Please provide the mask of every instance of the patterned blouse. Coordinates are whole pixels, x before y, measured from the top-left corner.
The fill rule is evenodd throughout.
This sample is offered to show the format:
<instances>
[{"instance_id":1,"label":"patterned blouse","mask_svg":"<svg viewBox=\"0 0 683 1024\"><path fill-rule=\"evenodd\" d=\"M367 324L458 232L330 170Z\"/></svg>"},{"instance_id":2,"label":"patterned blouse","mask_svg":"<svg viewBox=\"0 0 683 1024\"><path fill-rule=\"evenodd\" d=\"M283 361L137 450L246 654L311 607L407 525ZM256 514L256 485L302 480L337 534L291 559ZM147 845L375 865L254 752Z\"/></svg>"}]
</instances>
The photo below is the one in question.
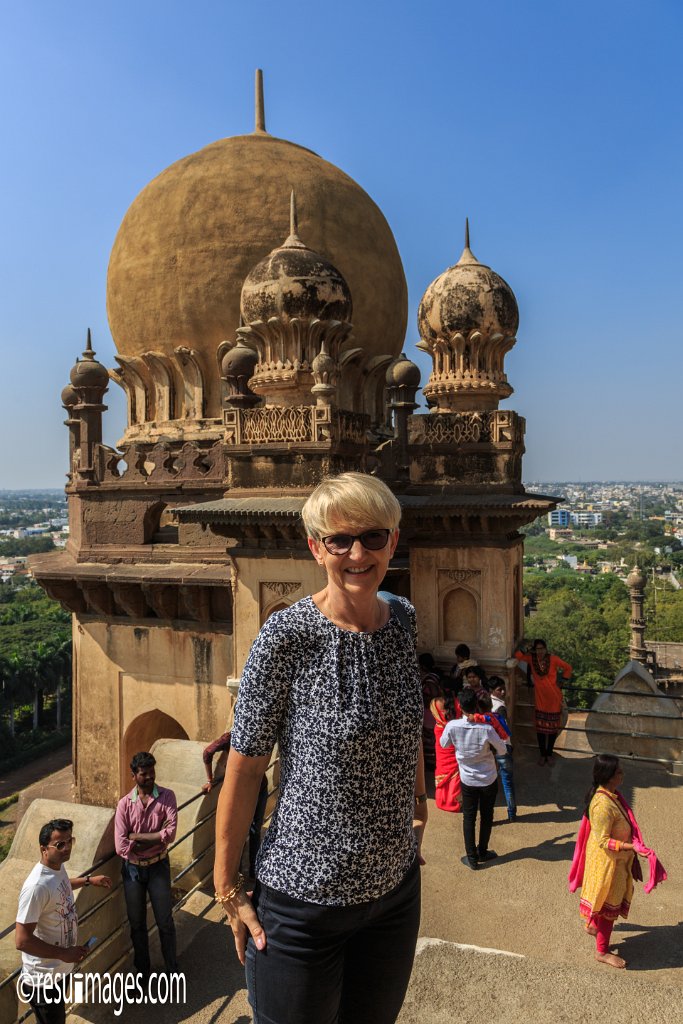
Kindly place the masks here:
<instances>
[{"instance_id":1,"label":"patterned blouse","mask_svg":"<svg viewBox=\"0 0 683 1024\"><path fill-rule=\"evenodd\" d=\"M415 778L423 714L420 678L417 666L415 612L409 602L401 598L411 629L401 624L393 609L389 622L373 633L356 633L339 628L321 613L309 596L268 618L255 640L241 679L232 735L232 747L241 754L254 757L268 754L277 740L280 752L280 787L278 805L259 852L256 875L262 883L295 898L326 905L352 905L376 899L398 885L416 855L413 823Z\"/></svg>"}]
</instances>

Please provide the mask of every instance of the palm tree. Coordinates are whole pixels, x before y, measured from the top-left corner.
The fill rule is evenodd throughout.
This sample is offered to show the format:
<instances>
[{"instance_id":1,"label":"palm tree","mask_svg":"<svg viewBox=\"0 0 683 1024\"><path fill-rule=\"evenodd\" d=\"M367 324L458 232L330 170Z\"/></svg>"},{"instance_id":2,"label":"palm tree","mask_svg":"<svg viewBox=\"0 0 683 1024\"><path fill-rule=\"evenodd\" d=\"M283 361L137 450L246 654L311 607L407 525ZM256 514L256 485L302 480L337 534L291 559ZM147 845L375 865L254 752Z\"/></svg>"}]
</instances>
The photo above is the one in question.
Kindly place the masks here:
<instances>
[{"instance_id":1,"label":"palm tree","mask_svg":"<svg viewBox=\"0 0 683 1024\"><path fill-rule=\"evenodd\" d=\"M29 675L26 657L19 649L14 649L5 659L6 670L7 674L3 681L3 687L5 698L9 705L9 720L10 736L15 737L15 707L17 702L21 702L29 697Z\"/></svg>"}]
</instances>

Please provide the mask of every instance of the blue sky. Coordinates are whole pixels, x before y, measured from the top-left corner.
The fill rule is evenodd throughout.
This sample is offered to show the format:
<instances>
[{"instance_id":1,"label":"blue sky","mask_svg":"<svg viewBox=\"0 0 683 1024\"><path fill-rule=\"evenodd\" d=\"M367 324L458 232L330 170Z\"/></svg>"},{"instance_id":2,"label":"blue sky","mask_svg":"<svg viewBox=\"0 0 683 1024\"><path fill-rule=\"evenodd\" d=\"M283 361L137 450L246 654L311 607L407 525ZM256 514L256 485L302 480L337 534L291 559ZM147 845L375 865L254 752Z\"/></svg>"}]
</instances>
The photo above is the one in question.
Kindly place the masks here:
<instances>
[{"instance_id":1,"label":"blue sky","mask_svg":"<svg viewBox=\"0 0 683 1024\"><path fill-rule=\"evenodd\" d=\"M681 393L680 244L683 215L680 55L683 14L676 1L552 3L547 0L489 0L485 3L346 0L342 5L210 2L43 2L0 4L0 120L4 144L0 172L0 348L4 370L0 487L61 486L66 468L67 437L58 396L90 325L99 359L113 366L114 348L105 315L107 259L120 221L137 192L169 163L221 137L253 130L253 69L264 67L268 131L311 148L355 178L381 206L396 236L408 279L410 310L405 351L415 358L417 304L427 284L461 254L464 217L470 215L473 251L511 283L521 308L518 342L505 363L515 393L506 404L528 418L524 479L682 479L679 402ZM125 425L122 397L111 392L104 435L113 444Z\"/></svg>"}]
</instances>

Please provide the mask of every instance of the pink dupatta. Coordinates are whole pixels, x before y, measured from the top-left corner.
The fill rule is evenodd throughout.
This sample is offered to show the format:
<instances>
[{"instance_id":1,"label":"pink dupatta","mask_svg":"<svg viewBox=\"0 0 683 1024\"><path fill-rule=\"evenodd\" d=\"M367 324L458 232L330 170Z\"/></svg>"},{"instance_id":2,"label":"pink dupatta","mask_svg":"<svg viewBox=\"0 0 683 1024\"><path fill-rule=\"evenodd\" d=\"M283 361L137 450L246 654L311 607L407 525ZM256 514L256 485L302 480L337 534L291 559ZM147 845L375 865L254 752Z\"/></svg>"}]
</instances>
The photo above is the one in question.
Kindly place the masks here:
<instances>
[{"instance_id":1,"label":"pink dupatta","mask_svg":"<svg viewBox=\"0 0 683 1024\"><path fill-rule=\"evenodd\" d=\"M616 795L628 819L632 829L634 851L649 860L649 878L644 887L644 893L650 893L660 883L667 879L666 871L653 850L645 846L641 832L632 810L622 795L618 792ZM590 820L585 814L582 819L577 839L573 858L568 878L569 891L573 892L582 885L585 865L586 844L591 831ZM640 865L636 856L633 861L632 872L635 879L640 881L643 877Z\"/></svg>"}]
</instances>

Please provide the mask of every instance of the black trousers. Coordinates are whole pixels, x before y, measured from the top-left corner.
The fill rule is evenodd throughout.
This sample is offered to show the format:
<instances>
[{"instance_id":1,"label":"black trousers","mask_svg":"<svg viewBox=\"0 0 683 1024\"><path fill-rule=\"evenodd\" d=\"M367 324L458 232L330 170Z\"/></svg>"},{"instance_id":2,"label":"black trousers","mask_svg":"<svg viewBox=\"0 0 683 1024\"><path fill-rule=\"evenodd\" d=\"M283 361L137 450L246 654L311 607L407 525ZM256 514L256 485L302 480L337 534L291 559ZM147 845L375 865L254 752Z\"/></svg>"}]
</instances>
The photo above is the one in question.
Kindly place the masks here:
<instances>
[{"instance_id":1,"label":"black trousers","mask_svg":"<svg viewBox=\"0 0 683 1024\"><path fill-rule=\"evenodd\" d=\"M492 827L495 803L498 790L498 782L497 777L489 786L472 786L461 783L464 843L467 856L473 858L484 855L487 851ZM480 814L479 837L479 844L475 843L475 831L477 810Z\"/></svg>"},{"instance_id":2,"label":"black trousers","mask_svg":"<svg viewBox=\"0 0 683 1024\"><path fill-rule=\"evenodd\" d=\"M553 755L554 746L558 733L552 733L550 734L537 732L537 740L541 756L548 757Z\"/></svg>"},{"instance_id":3,"label":"black trousers","mask_svg":"<svg viewBox=\"0 0 683 1024\"><path fill-rule=\"evenodd\" d=\"M394 1024L402 1006L412 969L420 917L420 871L416 860L400 884L388 893L372 902L343 907L318 905L293 898L257 882L253 899L267 938L266 950L258 952L250 938L247 948L246 964L247 987L255 1024Z\"/></svg>"},{"instance_id":4,"label":"black trousers","mask_svg":"<svg viewBox=\"0 0 683 1024\"><path fill-rule=\"evenodd\" d=\"M56 999L56 992L52 986L37 985L33 996L29 1001L34 1013L37 1024L65 1024L66 1017L65 1012L65 1006L63 998ZM46 993L49 1000L46 1000Z\"/></svg>"}]
</instances>

